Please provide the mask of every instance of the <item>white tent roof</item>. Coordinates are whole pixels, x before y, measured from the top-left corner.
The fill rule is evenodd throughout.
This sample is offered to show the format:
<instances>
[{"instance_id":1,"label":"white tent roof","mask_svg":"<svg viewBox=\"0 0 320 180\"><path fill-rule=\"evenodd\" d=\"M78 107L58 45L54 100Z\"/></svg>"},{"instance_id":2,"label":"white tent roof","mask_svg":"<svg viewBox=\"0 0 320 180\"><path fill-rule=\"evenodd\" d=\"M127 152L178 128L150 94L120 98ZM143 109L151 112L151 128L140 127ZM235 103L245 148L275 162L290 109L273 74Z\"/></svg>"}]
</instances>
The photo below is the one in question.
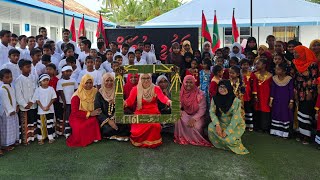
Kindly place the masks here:
<instances>
[{"instance_id":1,"label":"white tent roof","mask_svg":"<svg viewBox=\"0 0 320 180\"><path fill-rule=\"evenodd\" d=\"M212 27L215 9L217 12L218 23L220 27L231 27L232 12L235 7L235 16L238 26L250 26L250 0L194 0L153 19L142 25L141 28L164 27L201 27L201 13L203 9L209 25ZM320 5L318 4L308 2L304 0L253 0L253 26L287 26L310 25L319 25L320 21Z\"/></svg>"}]
</instances>

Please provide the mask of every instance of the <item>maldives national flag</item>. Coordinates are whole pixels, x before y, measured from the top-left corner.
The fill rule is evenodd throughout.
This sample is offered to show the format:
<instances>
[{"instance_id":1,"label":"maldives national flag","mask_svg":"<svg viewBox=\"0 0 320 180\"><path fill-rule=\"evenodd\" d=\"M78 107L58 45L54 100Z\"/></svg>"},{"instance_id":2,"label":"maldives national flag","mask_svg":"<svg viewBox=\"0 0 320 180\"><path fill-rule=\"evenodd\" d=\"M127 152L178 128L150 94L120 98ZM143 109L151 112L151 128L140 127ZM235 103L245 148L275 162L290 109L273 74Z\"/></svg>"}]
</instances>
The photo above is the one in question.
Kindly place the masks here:
<instances>
[{"instance_id":1,"label":"maldives national flag","mask_svg":"<svg viewBox=\"0 0 320 180\"><path fill-rule=\"evenodd\" d=\"M212 40L209 30L207 23L206 18L202 10L202 29L201 27L202 33L202 38L204 38L204 42L208 41L209 42L212 44Z\"/></svg>"},{"instance_id":2,"label":"maldives national flag","mask_svg":"<svg viewBox=\"0 0 320 180\"><path fill-rule=\"evenodd\" d=\"M219 35L218 23L216 13L216 12L215 10L214 21L213 33L212 40L212 51L214 52L218 49L220 48L220 43L221 43Z\"/></svg>"},{"instance_id":3,"label":"maldives national flag","mask_svg":"<svg viewBox=\"0 0 320 180\"><path fill-rule=\"evenodd\" d=\"M108 44L104 28L103 21L101 14L100 13L100 18L98 24L96 35L97 38L101 37L105 39L104 40L107 47L108 45Z\"/></svg>"},{"instance_id":4,"label":"maldives national flag","mask_svg":"<svg viewBox=\"0 0 320 180\"><path fill-rule=\"evenodd\" d=\"M234 15L235 10L233 9L232 25L232 32L233 38L233 42L237 42L239 37L239 33L238 29Z\"/></svg>"},{"instance_id":5,"label":"maldives national flag","mask_svg":"<svg viewBox=\"0 0 320 180\"><path fill-rule=\"evenodd\" d=\"M73 16L70 27L70 33L69 37L72 41L76 42L76 31L75 27L74 16Z\"/></svg>"},{"instance_id":6,"label":"maldives national flag","mask_svg":"<svg viewBox=\"0 0 320 180\"><path fill-rule=\"evenodd\" d=\"M84 14L80 23L78 34L78 37L83 36L85 37L86 35L85 27Z\"/></svg>"}]
</instances>

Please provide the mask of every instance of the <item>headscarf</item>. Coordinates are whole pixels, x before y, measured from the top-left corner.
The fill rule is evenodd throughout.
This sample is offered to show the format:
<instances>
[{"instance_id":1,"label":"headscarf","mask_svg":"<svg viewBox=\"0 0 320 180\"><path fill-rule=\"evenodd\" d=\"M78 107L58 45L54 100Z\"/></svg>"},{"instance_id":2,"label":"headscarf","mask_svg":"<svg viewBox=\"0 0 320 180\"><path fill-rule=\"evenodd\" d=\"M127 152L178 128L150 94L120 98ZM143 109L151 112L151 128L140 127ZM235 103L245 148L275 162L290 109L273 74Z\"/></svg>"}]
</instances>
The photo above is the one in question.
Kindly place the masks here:
<instances>
[{"instance_id":1,"label":"headscarf","mask_svg":"<svg viewBox=\"0 0 320 180\"><path fill-rule=\"evenodd\" d=\"M317 39L313 40L310 44L309 49L311 50L314 45L314 44L319 43L320 45L320 39ZM317 55L314 51L316 57L319 62L320 60L320 53L317 53Z\"/></svg>"},{"instance_id":2,"label":"headscarf","mask_svg":"<svg viewBox=\"0 0 320 180\"><path fill-rule=\"evenodd\" d=\"M100 93L105 101L110 102L114 102L115 98L115 84L114 86L115 82L111 88L107 88L106 85L106 80L110 78L114 81L115 81L115 78L113 73L105 73L102 78L101 87L99 90Z\"/></svg>"},{"instance_id":3,"label":"headscarf","mask_svg":"<svg viewBox=\"0 0 320 180\"><path fill-rule=\"evenodd\" d=\"M255 38L253 37L249 37L247 41L246 48L245 49L245 53L250 52L254 52L252 53L257 54L257 48L258 50L257 46L257 42ZM249 43L252 42L253 40L256 44L255 47L251 48L249 47Z\"/></svg>"},{"instance_id":4,"label":"headscarf","mask_svg":"<svg viewBox=\"0 0 320 180\"><path fill-rule=\"evenodd\" d=\"M292 61L294 58L294 54L290 52L287 50L285 55L285 59L289 61ZM297 41L293 40L290 40L289 42L288 40L287 47L292 44L293 46L294 44L294 48L295 47L299 45Z\"/></svg>"},{"instance_id":5,"label":"headscarf","mask_svg":"<svg viewBox=\"0 0 320 180\"><path fill-rule=\"evenodd\" d=\"M151 102L155 96L155 92L154 89L155 85L152 82L152 75L150 74L141 74L139 80L137 87L137 108L138 110L142 109L142 99L143 99L148 102ZM147 75L151 78L147 81L150 81L150 86L146 88L144 88L142 84L143 84L142 77L145 75Z\"/></svg>"},{"instance_id":6,"label":"headscarf","mask_svg":"<svg viewBox=\"0 0 320 180\"><path fill-rule=\"evenodd\" d=\"M169 97L171 96L170 93L170 82L166 76L164 75L160 75L156 80L156 84L158 87L160 82L163 78L164 79L166 80L168 84L167 91L168 94L165 95Z\"/></svg>"},{"instance_id":7,"label":"headscarf","mask_svg":"<svg viewBox=\"0 0 320 180\"><path fill-rule=\"evenodd\" d=\"M85 84L88 80L92 80L92 82L94 82L94 78L90 75L89 74L85 74L82 78L79 86L77 91L74 93L72 97L77 96L79 97L80 101L80 103L79 110L84 111L92 112L94 109L94 104L95 96L97 92L97 89L93 87L92 89L88 90L85 89Z\"/></svg>"},{"instance_id":8,"label":"headscarf","mask_svg":"<svg viewBox=\"0 0 320 180\"><path fill-rule=\"evenodd\" d=\"M187 40L183 41L182 47L181 54L182 55L184 56L185 53L188 52L192 53L193 55L192 45L191 47L191 42ZM185 45L189 45L190 46L190 50L188 51L185 50L184 47Z\"/></svg>"},{"instance_id":9,"label":"headscarf","mask_svg":"<svg viewBox=\"0 0 320 180\"><path fill-rule=\"evenodd\" d=\"M171 58L168 60L171 60L167 63L172 64L173 64L177 66L181 66L183 62L183 55L182 57L181 52L177 54L176 55L173 51L173 48L180 48L180 44L176 42L175 41L172 45L172 53L170 53L169 57Z\"/></svg>"},{"instance_id":10,"label":"headscarf","mask_svg":"<svg viewBox=\"0 0 320 180\"><path fill-rule=\"evenodd\" d=\"M268 51L268 47L264 45L260 45L258 49L258 51L261 47L264 51L264 52Z\"/></svg>"},{"instance_id":11,"label":"headscarf","mask_svg":"<svg viewBox=\"0 0 320 180\"><path fill-rule=\"evenodd\" d=\"M202 48L204 50L204 47L207 45L211 46L210 47L210 48L209 52L212 59L214 55L213 55L211 43L208 41L207 41L203 43ZM204 52L205 52L206 51L204 51ZM203 55L203 52L202 53Z\"/></svg>"},{"instance_id":12,"label":"headscarf","mask_svg":"<svg viewBox=\"0 0 320 180\"><path fill-rule=\"evenodd\" d=\"M212 98L214 98L214 102L216 106L216 114L219 118L220 117L222 112L225 113L227 113L231 107L236 96L235 95L233 91L233 88L229 80L221 80L218 85L218 88L222 85L226 86L228 93L225 95L221 95L218 91L216 96Z\"/></svg>"},{"instance_id":13,"label":"headscarf","mask_svg":"<svg viewBox=\"0 0 320 180\"><path fill-rule=\"evenodd\" d=\"M311 50L304 46L300 45L298 46L297 46L293 49L299 54L299 58L298 59L294 59L293 62L294 63L297 70L301 73L305 72L312 63L316 62L316 58L315 54Z\"/></svg>"},{"instance_id":14,"label":"headscarf","mask_svg":"<svg viewBox=\"0 0 320 180\"><path fill-rule=\"evenodd\" d=\"M134 87L138 84L138 80L136 84L132 84L130 80L132 76L136 76L137 80L139 78L139 74L128 74L127 80L126 83L123 88L124 88L124 94L125 98L129 98L128 97L130 93L133 88Z\"/></svg>"},{"instance_id":15,"label":"headscarf","mask_svg":"<svg viewBox=\"0 0 320 180\"><path fill-rule=\"evenodd\" d=\"M240 52L242 52L242 48L240 44L236 42L231 46L231 48L230 59L232 57L236 57L240 60L246 57ZM238 47L239 51L237 54L233 53L233 49L234 47Z\"/></svg>"},{"instance_id":16,"label":"headscarf","mask_svg":"<svg viewBox=\"0 0 320 180\"><path fill-rule=\"evenodd\" d=\"M196 85L196 81L194 77L191 75L187 75L186 77L185 75L180 93L180 98L181 106L186 113L190 115L192 115L196 113L199 109L199 103L203 97L203 94ZM192 82L194 85L193 89L187 91L185 85L187 80L192 80Z\"/></svg>"}]
</instances>

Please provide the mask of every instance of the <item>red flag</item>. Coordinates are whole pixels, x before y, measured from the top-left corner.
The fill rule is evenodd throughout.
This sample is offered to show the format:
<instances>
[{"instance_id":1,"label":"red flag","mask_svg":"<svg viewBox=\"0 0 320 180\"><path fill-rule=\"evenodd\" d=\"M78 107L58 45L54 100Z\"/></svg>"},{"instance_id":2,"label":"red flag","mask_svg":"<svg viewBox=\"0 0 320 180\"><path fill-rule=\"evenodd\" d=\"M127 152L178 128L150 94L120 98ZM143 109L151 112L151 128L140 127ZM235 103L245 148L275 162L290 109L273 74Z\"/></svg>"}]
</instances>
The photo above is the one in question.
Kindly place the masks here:
<instances>
[{"instance_id":1,"label":"red flag","mask_svg":"<svg viewBox=\"0 0 320 180\"><path fill-rule=\"evenodd\" d=\"M86 36L85 25L84 18L84 14L80 23L78 34L78 37L82 36Z\"/></svg>"},{"instance_id":2,"label":"red flag","mask_svg":"<svg viewBox=\"0 0 320 180\"><path fill-rule=\"evenodd\" d=\"M76 42L76 31L75 27L74 16L73 16L70 27L70 33L69 37L72 41Z\"/></svg>"},{"instance_id":3,"label":"red flag","mask_svg":"<svg viewBox=\"0 0 320 180\"><path fill-rule=\"evenodd\" d=\"M211 43L212 45L212 40L211 35L209 31L209 29L207 23L206 18L203 12L202 10L202 29L201 27L202 33L202 39L203 37L205 42L207 41Z\"/></svg>"},{"instance_id":4,"label":"red flag","mask_svg":"<svg viewBox=\"0 0 320 180\"><path fill-rule=\"evenodd\" d=\"M107 47L108 46L108 42L106 36L104 28L103 21L101 14L100 13L100 18L98 24L96 35L97 38L101 37L105 39L104 40Z\"/></svg>"},{"instance_id":5,"label":"red flag","mask_svg":"<svg viewBox=\"0 0 320 180\"><path fill-rule=\"evenodd\" d=\"M232 25L232 32L233 38L233 42L237 42L239 37L239 34L238 29L234 15L235 9L233 9Z\"/></svg>"},{"instance_id":6,"label":"red flag","mask_svg":"<svg viewBox=\"0 0 320 180\"><path fill-rule=\"evenodd\" d=\"M219 34L218 23L216 13L216 12L215 10L214 21L213 35L212 37L213 41L212 39L212 51L215 52L218 48L219 50L221 42L220 39Z\"/></svg>"}]
</instances>

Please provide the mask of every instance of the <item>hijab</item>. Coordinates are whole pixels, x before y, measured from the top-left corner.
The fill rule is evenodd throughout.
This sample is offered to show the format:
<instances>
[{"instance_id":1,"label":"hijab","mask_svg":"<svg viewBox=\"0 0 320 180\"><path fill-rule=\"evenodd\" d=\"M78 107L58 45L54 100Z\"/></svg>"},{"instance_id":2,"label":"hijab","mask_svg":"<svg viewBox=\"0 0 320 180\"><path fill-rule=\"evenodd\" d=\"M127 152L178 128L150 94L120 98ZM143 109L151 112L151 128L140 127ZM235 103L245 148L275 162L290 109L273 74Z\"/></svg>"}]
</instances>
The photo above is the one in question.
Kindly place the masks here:
<instances>
[{"instance_id":1,"label":"hijab","mask_svg":"<svg viewBox=\"0 0 320 180\"><path fill-rule=\"evenodd\" d=\"M295 66L299 73L301 73L305 72L312 63L316 62L317 59L315 55L311 50L304 46L300 45L298 46L297 46L293 49L299 54L299 58L293 60L293 62Z\"/></svg>"},{"instance_id":2,"label":"hijab","mask_svg":"<svg viewBox=\"0 0 320 180\"><path fill-rule=\"evenodd\" d=\"M242 59L246 57L240 52L242 52L242 48L240 44L236 42L231 46L231 48L230 59L232 57L236 57L241 60ZM233 49L234 47L238 47L239 51L236 55L233 51Z\"/></svg>"},{"instance_id":3,"label":"hijab","mask_svg":"<svg viewBox=\"0 0 320 180\"><path fill-rule=\"evenodd\" d=\"M74 96L78 96L80 100L79 110L83 111L87 111L90 112L94 110L94 104L95 96L97 92L97 89L94 87L89 90L87 90L85 89L85 85L88 80L92 80L92 82L94 82L94 78L90 75L89 74L85 74L82 78L79 86L77 91L73 94L73 98Z\"/></svg>"},{"instance_id":4,"label":"hijab","mask_svg":"<svg viewBox=\"0 0 320 180\"><path fill-rule=\"evenodd\" d=\"M177 54L176 55L173 51L173 48L180 48L181 50L180 44L176 42L175 41L172 45L172 52L169 57L170 57L170 61L167 63L172 64L173 64L177 66L181 66L183 62L183 55L182 57L181 52Z\"/></svg>"},{"instance_id":5,"label":"hijab","mask_svg":"<svg viewBox=\"0 0 320 180\"><path fill-rule=\"evenodd\" d=\"M191 75L187 75L186 77L185 75L180 93L180 98L181 106L186 113L190 115L195 114L199 109L199 103L203 97L203 94L196 85L196 81L194 77ZM194 86L193 89L189 90L186 90L186 82L187 80L191 80Z\"/></svg>"},{"instance_id":6,"label":"hijab","mask_svg":"<svg viewBox=\"0 0 320 180\"><path fill-rule=\"evenodd\" d=\"M191 42L187 40L183 41L182 47L181 54L181 55L185 56L183 55L187 52L191 52L189 53L193 54L193 51L191 46ZM184 47L185 46L188 45L190 46L190 50L188 51L185 50Z\"/></svg>"},{"instance_id":7,"label":"hijab","mask_svg":"<svg viewBox=\"0 0 320 180\"><path fill-rule=\"evenodd\" d=\"M168 91L164 94L168 97L172 96L170 94L170 83L168 79L165 75L161 75L157 78L156 83L156 84L158 87L160 82L163 78L164 79L167 81L168 85L167 89L165 90Z\"/></svg>"},{"instance_id":8,"label":"hijab","mask_svg":"<svg viewBox=\"0 0 320 180\"><path fill-rule=\"evenodd\" d=\"M310 44L309 49L311 50L314 45L314 44L319 43L320 45L320 40L318 39L313 40ZM316 57L319 62L320 60L320 53L315 54ZM315 52L314 51L314 53L315 53Z\"/></svg>"},{"instance_id":9,"label":"hijab","mask_svg":"<svg viewBox=\"0 0 320 180\"><path fill-rule=\"evenodd\" d=\"M152 75L150 74L141 74L139 80L137 87L137 108L138 110L142 109L142 99L143 99L148 102L151 102L155 96L155 92L154 88L155 86L152 82ZM146 88L143 87L143 82L146 82L141 80L144 75L148 75L150 78L149 80L150 86Z\"/></svg>"},{"instance_id":10,"label":"hijab","mask_svg":"<svg viewBox=\"0 0 320 180\"><path fill-rule=\"evenodd\" d=\"M113 74L111 73L105 73L102 78L101 87L99 90L100 93L105 101L110 102L114 102L115 98L115 78ZM112 87L111 88L107 88L106 85L106 80L108 79L111 78L114 82Z\"/></svg>"},{"instance_id":11,"label":"hijab","mask_svg":"<svg viewBox=\"0 0 320 180\"><path fill-rule=\"evenodd\" d=\"M246 48L245 49L245 53L250 52L254 52L252 53L257 54L257 50L258 50L257 46L257 42L255 38L253 37L249 37L247 41ZM249 43L252 42L252 41L256 43L255 47L252 47L254 48L249 47Z\"/></svg>"},{"instance_id":12,"label":"hijab","mask_svg":"<svg viewBox=\"0 0 320 180\"><path fill-rule=\"evenodd\" d=\"M210 55L212 59L214 55L213 54L211 43L208 41L207 41L203 43L202 50L204 50L204 48L207 44L208 45L210 46L210 50L208 51L210 54ZM205 50L204 52L206 52ZM203 52L202 51L202 53L203 53Z\"/></svg>"},{"instance_id":13,"label":"hijab","mask_svg":"<svg viewBox=\"0 0 320 180\"><path fill-rule=\"evenodd\" d=\"M125 99L128 98L130 93L133 88L134 87L138 84L138 80L136 84L131 83L130 79L131 79L132 76L134 76L138 79L139 78L139 74L128 74L127 80L126 83L123 88L124 88L124 93Z\"/></svg>"},{"instance_id":14,"label":"hijab","mask_svg":"<svg viewBox=\"0 0 320 180\"><path fill-rule=\"evenodd\" d=\"M233 88L229 80L221 80L218 85L218 89L221 85L223 85L227 88L228 92L226 95L221 95L218 90L216 97L212 97L214 98L214 102L216 106L216 114L219 118L220 117L222 112L225 113L227 113L231 107L236 96L235 95L233 91Z\"/></svg>"}]
</instances>

